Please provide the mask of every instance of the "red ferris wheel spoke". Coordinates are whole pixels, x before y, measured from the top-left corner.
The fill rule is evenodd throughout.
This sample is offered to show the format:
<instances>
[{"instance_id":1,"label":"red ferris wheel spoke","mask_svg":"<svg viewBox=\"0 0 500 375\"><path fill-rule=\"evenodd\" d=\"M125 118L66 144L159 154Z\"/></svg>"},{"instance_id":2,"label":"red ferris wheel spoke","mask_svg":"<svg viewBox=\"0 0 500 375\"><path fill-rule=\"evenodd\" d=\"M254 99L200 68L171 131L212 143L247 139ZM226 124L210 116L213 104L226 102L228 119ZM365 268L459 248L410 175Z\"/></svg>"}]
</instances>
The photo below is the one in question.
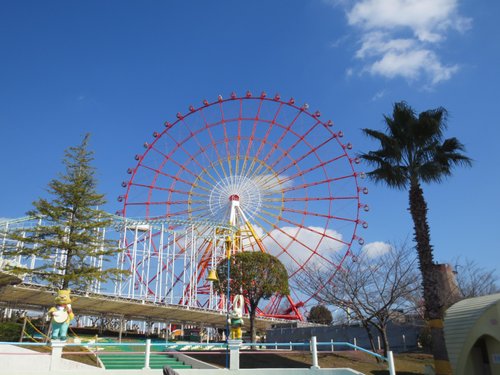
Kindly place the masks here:
<instances>
[{"instance_id":1,"label":"red ferris wheel spoke","mask_svg":"<svg viewBox=\"0 0 500 375\"><path fill-rule=\"evenodd\" d=\"M350 246L350 243L337 238L329 235L325 233L322 233L311 228L309 228L309 231L316 234L321 235L328 239L332 240L344 245L349 246ZM298 225L292 221L289 220L282 216L281 215L280 220L289 224L298 226L303 227L303 225Z\"/></svg>"},{"instance_id":2,"label":"red ferris wheel spoke","mask_svg":"<svg viewBox=\"0 0 500 375\"><path fill-rule=\"evenodd\" d=\"M201 220L206 219L206 209L203 207L199 207L195 208L190 208L173 212L172 212L170 216L183 217L185 216L190 218L191 219L199 219ZM178 201L176 205L183 206L183 204L179 202ZM201 214L196 214L196 213L200 213Z\"/></svg>"},{"instance_id":3,"label":"red ferris wheel spoke","mask_svg":"<svg viewBox=\"0 0 500 375\"><path fill-rule=\"evenodd\" d=\"M190 184L192 183L186 180L165 172L156 168L151 167L144 164L142 164L138 167L143 168L149 170L159 175L161 175L165 177L173 179L173 180L181 182L188 185L192 185ZM138 185L135 183L131 183L131 185Z\"/></svg>"},{"instance_id":4,"label":"red ferris wheel spoke","mask_svg":"<svg viewBox=\"0 0 500 375\"><path fill-rule=\"evenodd\" d=\"M221 117L221 121L223 130L224 142L226 154L226 161L228 168L229 175L232 175L232 170L231 166L230 157L231 153L229 147L229 139L226 125L226 121L224 117L224 114L222 102L219 102L219 106Z\"/></svg>"},{"instance_id":5,"label":"red ferris wheel spoke","mask_svg":"<svg viewBox=\"0 0 500 375\"><path fill-rule=\"evenodd\" d=\"M285 254L290 257L293 262L297 267L301 267L301 263L299 260L295 259L295 257L290 255L287 250L287 247L284 247L278 239L277 240L271 231L269 234L268 232L268 237L272 240L275 246L276 246L280 249L281 253ZM293 239L293 237L288 235L288 233L284 231L277 227L274 228L291 239ZM280 255L280 253L279 253L275 255ZM292 243L291 241L290 244Z\"/></svg>"},{"instance_id":6,"label":"red ferris wheel spoke","mask_svg":"<svg viewBox=\"0 0 500 375\"><path fill-rule=\"evenodd\" d=\"M241 137L242 137L241 133L242 113L242 103L240 99L239 101L239 115L237 121L237 133L236 142L235 163L235 175L239 175L239 161L240 157Z\"/></svg>"},{"instance_id":7,"label":"red ferris wheel spoke","mask_svg":"<svg viewBox=\"0 0 500 375\"><path fill-rule=\"evenodd\" d=\"M281 249L288 257L292 259L299 269L302 269L303 265L309 261L313 256L317 256L328 263L332 261L318 253L318 249L321 243L322 242L318 242L314 249L310 247L303 242L297 240L298 235L299 235L301 230L308 232L318 233L317 231L313 231L306 227L297 227L297 231L294 236L290 235L289 233L278 227L274 226L275 230L288 237L292 240L296 241L303 246L304 250L310 251L306 255L306 259L297 260L289 251L290 246L292 246L292 241L289 242L288 246L284 247L281 245L279 240L274 237L273 232L268 233L269 238L271 238ZM293 278L293 274L289 276Z\"/></svg>"},{"instance_id":8,"label":"red ferris wheel spoke","mask_svg":"<svg viewBox=\"0 0 500 375\"><path fill-rule=\"evenodd\" d=\"M273 229L277 230L278 231L290 240L296 241L296 243L300 245L305 249L309 250L310 251L315 251L304 242L297 238L297 236L293 236L279 227L272 223L262 216L261 215L260 219L264 222L271 225ZM300 225L296 223L293 223L294 227L299 231L305 226L301 225ZM266 234L270 236L270 232Z\"/></svg>"},{"instance_id":9,"label":"red ferris wheel spoke","mask_svg":"<svg viewBox=\"0 0 500 375\"><path fill-rule=\"evenodd\" d=\"M295 178L307 175L308 173L316 171L318 169L323 168L343 158L347 157L346 153L341 155L337 156L328 160L318 163L309 168L300 171L290 175L287 178L287 180L294 180ZM288 169L293 165L288 165L287 168ZM285 170L281 170L281 173L285 172Z\"/></svg>"},{"instance_id":10,"label":"red ferris wheel spoke","mask_svg":"<svg viewBox=\"0 0 500 375\"><path fill-rule=\"evenodd\" d=\"M335 197L329 196L327 197L286 197L281 200L282 199L269 199L269 201L297 202L320 201L326 201L347 200L356 200L359 198L356 196L341 196Z\"/></svg>"},{"instance_id":11,"label":"red ferris wheel spoke","mask_svg":"<svg viewBox=\"0 0 500 375\"><path fill-rule=\"evenodd\" d=\"M182 171L187 173L196 178L198 176L193 171L188 168L183 164L177 161L173 158L170 158L169 161L173 163L178 167L182 169ZM201 170L203 168L200 163L196 160L196 158L191 155L184 147L180 146L179 149L181 149L185 154L185 155L189 157L189 160L193 161ZM211 178L212 182L216 182L216 178L210 175L207 175ZM205 183L210 184L210 182L208 181L204 181Z\"/></svg>"},{"instance_id":12,"label":"red ferris wheel spoke","mask_svg":"<svg viewBox=\"0 0 500 375\"><path fill-rule=\"evenodd\" d=\"M299 162L304 159L312 153L316 148L311 145L306 140L307 136L313 132L313 130L321 123L317 120L311 127L307 129L305 133L301 135L291 130L290 131L291 133L296 135L297 137L296 141L290 146L271 164L271 168L273 168L280 163L283 158L290 154L291 151L301 143L302 143L308 146L310 150L300 158L297 159L292 162L292 165L296 165ZM322 142L324 144L334 137L332 137ZM282 171L278 171L277 173L282 173ZM318 148L322 145L321 145L317 147ZM288 168L284 169L287 170Z\"/></svg>"},{"instance_id":13,"label":"red ferris wheel spoke","mask_svg":"<svg viewBox=\"0 0 500 375\"><path fill-rule=\"evenodd\" d=\"M207 153L208 146L204 147L198 138L198 134L200 134L200 130L195 131L191 130L191 128L189 124L186 120L187 119L183 117L181 121L185 125L187 129L188 128L191 135L192 139L194 139L197 144L199 150L200 151L193 156L196 158L201 154L203 155L205 160L209 163L211 162L210 156ZM214 172L215 173L215 177L211 176L213 181L215 181L219 180L223 178L219 173L217 169L215 169Z\"/></svg>"},{"instance_id":14,"label":"red ferris wheel spoke","mask_svg":"<svg viewBox=\"0 0 500 375\"><path fill-rule=\"evenodd\" d=\"M191 195L200 197L204 197L208 196L206 194L194 193L183 190L178 190L170 188L166 188L158 186L148 185L137 183L132 183L131 185L133 186L140 187L152 190L163 191L180 194L183 195ZM200 187L201 190L204 187Z\"/></svg>"},{"instance_id":15,"label":"red ferris wheel spoke","mask_svg":"<svg viewBox=\"0 0 500 375\"><path fill-rule=\"evenodd\" d=\"M204 130L205 128L210 139L211 147L212 145L211 149L214 150L216 157L215 157L217 162L221 168L223 173L224 177L227 177L228 175L224 168L224 164L222 162L222 156L218 153L217 143L211 130L211 127L207 121L202 108L201 110L200 108L200 115L204 123Z\"/></svg>"},{"instance_id":16,"label":"red ferris wheel spoke","mask_svg":"<svg viewBox=\"0 0 500 375\"><path fill-rule=\"evenodd\" d=\"M302 112L298 112L288 125L274 144L279 145L287 135L288 132L293 133L291 130L292 127L303 113ZM277 148L273 148L261 159L265 162L269 159L275 150Z\"/></svg>"},{"instance_id":17,"label":"red ferris wheel spoke","mask_svg":"<svg viewBox=\"0 0 500 375\"><path fill-rule=\"evenodd\" d=\"M248 170L253 170L255 161L257 160L260 153L269 136L275 121L283 105L279 105L274 115L273 119L269 125L265 135L260 143L255 155L251 155L252 146L255 139L256 130L259 123L258 118L264 101L261 98L258 114L253 122L251 135L249 140L245 154L244 161L242 168L242 174L246 175L246 164L248 160L251 160L250 167L249 165Z\"/></svg>"},{"instance_id":18,"label":"red ferris wheel spoke","mask_svg":"<svg viewBox=\"0 0 500 375\"><path fill-rule=\"evenodd\" d=\"M265 134L260 143L259 147L255 153L250 169L252 170L254 167L253 161L258 160L262 151L263 151L265 145L269 143L269 138L276 123L276 119L281 111L282 106L279 106L276 110L272 121L268 125L267 130ZM257 169L255 171L256 174L259 171L261 166L266 162L266 158L270 157L269 151L267 155L261 159L264 163L257 165ZM292 126L295 121L300 115L300 113L298 113L295 118L289 126Z\"/></svg>"},{"instance_id":19,"label":"red ferris wheel spoke","mask_svg":"<svg viewBox=\"0 0 500 375\"><path fill-rule=\"evenodd\" d=\"M283 211L286 212L296 213L300 214L309 215L313 216L326 218L328 219L346 221L356 223L358 222L358 220L344 217L340 217L336 216L328 215L323 214L310 211L304 211L288 208L284 208Z\"/></svg>"},{"instance_id":20,"label":"red ferris wheel spoke","mask_svg":"<svg viewBox=\"0 0 500 375\"><path fill-rule=\"evenodd\" d=\"M351 175L346 175L338 177L326 179L309 183L307 183L290 187L282 189L285 193L290 191L306 189L309 187L311 187L326 184L333 182L338 181L349 178L355 178L354 174L349 174Z\"/></svg>"},{"instance_id":21,"label":"red ferris wheel spoke","mask_svg":"<svg viewBox=\"0 0 500 375\"><path fill-rule=\"evenodd\" d=\"M305 153L300 157L294 160L288 164L286 165L277 172L279 174L283 174L291 168L301 161L305 159L312 154L316 154L317 157L317 150L328 143L328 142L334 138L333 136L329 138L327 138L324 142L320 143L317 147L312 148L307 152ZM285 151L282 155L271 167L273 167L287 155L291 149L291 147L289 150ZM318 167L324 167L321 162L319 162ZM318 162L320 159L318 156L317 158ZM310 130L312 131L312 127Z\"/></svg>"}]
</instances>

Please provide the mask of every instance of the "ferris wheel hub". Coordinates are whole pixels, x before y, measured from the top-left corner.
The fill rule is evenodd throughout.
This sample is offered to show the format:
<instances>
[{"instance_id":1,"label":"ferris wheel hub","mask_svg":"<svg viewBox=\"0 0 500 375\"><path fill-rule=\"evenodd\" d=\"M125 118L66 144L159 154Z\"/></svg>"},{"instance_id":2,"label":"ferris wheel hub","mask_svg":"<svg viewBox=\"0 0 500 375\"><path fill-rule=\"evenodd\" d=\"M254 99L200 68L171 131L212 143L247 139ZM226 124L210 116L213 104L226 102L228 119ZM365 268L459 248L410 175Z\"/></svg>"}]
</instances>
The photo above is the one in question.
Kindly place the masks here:
<instances>
[{"instance_id":1,"label":"ferris wheel hub","mask_svg":"<svg viewBox=\"0 0 500 375\"><path fill-rule=\"evenodd\" d=\"M222 220L227 219L228 213L227 209L236 204L244 211L255 214L259 212L262 204L262 200L263 188L257 178L240 175L229 175L222 179L215 184L212 189L208 200L208 204L213 217ZM228 207L228 199L232 204Z\"/></svg>"}]
</instances>

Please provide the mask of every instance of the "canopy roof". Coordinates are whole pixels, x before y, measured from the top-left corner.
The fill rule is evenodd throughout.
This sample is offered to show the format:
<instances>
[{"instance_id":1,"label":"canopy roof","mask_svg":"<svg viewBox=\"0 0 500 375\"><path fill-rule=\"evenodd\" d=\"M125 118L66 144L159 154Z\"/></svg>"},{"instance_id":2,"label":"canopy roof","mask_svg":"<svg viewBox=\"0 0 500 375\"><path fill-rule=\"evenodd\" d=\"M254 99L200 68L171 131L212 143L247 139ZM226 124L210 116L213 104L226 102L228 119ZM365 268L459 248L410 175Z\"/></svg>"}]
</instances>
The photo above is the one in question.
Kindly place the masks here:
<instances>
[{"instance_id":1,"label":"canopy roof","mask_svg":"<svg viewBox=\"0 0 500 375\"><path fill-rule=\"evenodd\" d=\"M83 314L122 318L129 320L141 320L161 322L179 323L217 327L222 328L226 326L227 318L226 314L222 312L215 312L211 310L177 305L161 305L150 302L120 297L95 294L88 294L82 295L72 294L72 309L79 314ZM0 289L0 303L19 308L39 310L53 306L56 290L44 286L28 284L21 284L17 285L6 285ZM284 320L267 318L256 318L255 322L257 329L265 330L278 323L288 322ZM245 328L249 329L249 318L243 320Z\"/></svg>"}]
</instances>

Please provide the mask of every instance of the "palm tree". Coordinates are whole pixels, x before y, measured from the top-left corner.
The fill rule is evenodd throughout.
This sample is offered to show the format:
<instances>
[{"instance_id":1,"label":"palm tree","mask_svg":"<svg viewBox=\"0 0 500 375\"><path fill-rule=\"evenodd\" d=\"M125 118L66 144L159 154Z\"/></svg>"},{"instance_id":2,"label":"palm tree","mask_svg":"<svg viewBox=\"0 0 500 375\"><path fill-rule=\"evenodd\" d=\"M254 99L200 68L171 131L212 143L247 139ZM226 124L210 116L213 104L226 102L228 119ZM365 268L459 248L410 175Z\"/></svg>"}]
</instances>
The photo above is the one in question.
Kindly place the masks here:
<instances>
[{"instance_id":1,"label":"palm tree","mask_svg":"<svg viewBox=\"0 0 500 375\"><path fill-rule=\"evenodd\" d=\"M442 139L447 123L447 110L441 107L423 112L417 115L413 109L405 102L394 103L392 118L384 115L385 122L387 126L386 133L370 129L363 129L364 134L380 142L380 149L359 155L367 162L376 168L367 175L376 182L386 183L390 187L409 191L409 207L414 225L414 235L422 279L425 308L425 317L431 330L432 338L432 345L436 374L451 374L451 369L445 344L443 326L444 309L437 290L436 277L437 273L433 258L433 249L430 242L430 231L427 219L427 206L420 183L441 182L450 175L454 166L471 166L471 159L463 154L464 146L455 138Z\"/></svg>"}]
</instances>

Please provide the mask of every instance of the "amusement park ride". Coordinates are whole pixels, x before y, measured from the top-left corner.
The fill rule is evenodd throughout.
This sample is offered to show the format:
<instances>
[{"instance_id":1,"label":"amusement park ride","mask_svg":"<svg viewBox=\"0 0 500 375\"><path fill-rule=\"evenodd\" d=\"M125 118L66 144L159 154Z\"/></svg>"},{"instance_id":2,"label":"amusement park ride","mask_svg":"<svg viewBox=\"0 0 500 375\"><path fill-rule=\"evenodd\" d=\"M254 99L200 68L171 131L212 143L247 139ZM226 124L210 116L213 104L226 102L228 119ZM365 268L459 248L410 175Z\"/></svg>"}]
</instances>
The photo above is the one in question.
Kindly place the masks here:
<instances>
[{"instance_id":1,"label":"amusement park ride","mask_svg":"<svg viewBox=\"0 0 500 375\"><path fill-rule=\"evenodd\" d=\"M229 251L263 251L276 256L288 269L291 292L289 297L273 297L259 308L259 316L303 320L303 307L315 297L303 294L296 287L296 280L312 269L329 269L333 275L343 265L334 261L333 255L340 252L344 258L353 255L355 245L363 245L363 239L356 234L359 227L367 228L367 223L360 218L360 212L369 210L360 197L368 191L359 185L359 180L365 176L355 170L358 158L350 156L351 144L342 142L343 133L334 126L332 120L322 121L320 111L310 112L307 105L296 105L294 99L282 100L279 95L267 97L265 93L255 96L248 92L243 96L232 95L210 102L205 100L200 107L189 106L187 113L178 113L174 122L166 122L163 130L154 132L152 141L144 144L144 152L135 156L136 165L128 169L129 179L123 182L124 193L117 198L122 205L115 218L116 225L100 235L119 239L120 250L115 259L117 267L131 271L115 283L102 285L97 280L91 292L124 297L161 304L201 308L224 312L227 304L223 297L213 289L213 270ZM36 224L32 219L3 222L7 229ZM24 264L33 267L38 259L23 259ZM102 259L95 259L96 264L103 266ZM9 239L4 237L0 246L4 246ZM54 262L63 255L55 253Z\"/></svg>"}]
</instances>

